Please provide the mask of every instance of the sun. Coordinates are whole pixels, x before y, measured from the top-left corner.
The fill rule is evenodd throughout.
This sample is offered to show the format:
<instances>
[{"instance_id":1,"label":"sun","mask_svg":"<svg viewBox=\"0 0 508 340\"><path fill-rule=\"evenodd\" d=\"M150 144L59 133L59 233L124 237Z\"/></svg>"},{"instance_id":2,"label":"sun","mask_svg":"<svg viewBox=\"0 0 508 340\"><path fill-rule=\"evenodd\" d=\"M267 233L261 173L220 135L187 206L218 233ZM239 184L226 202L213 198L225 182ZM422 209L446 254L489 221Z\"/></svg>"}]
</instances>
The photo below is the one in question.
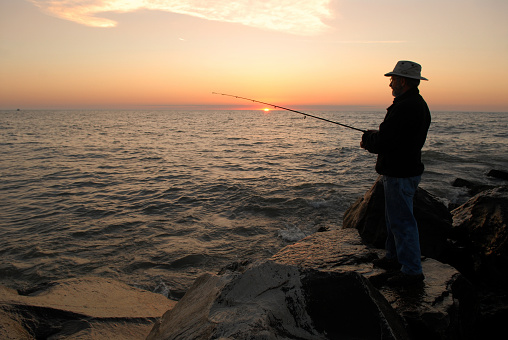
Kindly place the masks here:
<instances>
[{"instance_id":1,"label":"sun","mask_svg":"<svg viewBox=\"0 0 508 340\"><path fill-rule=\"evenodd\" d=\"M263 110L264 112L268 112L271 110L268 108L264 108Z\"/></svg>"}]
</instances>

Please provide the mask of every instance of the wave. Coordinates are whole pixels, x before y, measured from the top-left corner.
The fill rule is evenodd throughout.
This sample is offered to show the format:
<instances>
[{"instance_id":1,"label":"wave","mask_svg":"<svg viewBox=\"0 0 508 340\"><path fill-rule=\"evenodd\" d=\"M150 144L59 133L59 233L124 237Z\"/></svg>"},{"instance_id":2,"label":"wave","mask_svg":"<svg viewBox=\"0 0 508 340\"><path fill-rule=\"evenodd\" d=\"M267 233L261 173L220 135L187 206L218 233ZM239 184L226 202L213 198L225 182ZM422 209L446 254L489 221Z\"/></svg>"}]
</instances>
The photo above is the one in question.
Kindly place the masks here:
<instances>
[{"instance_id":1,"label":"wave","mask_svg":"<svg viewBox=\"0 0 508 340\"><path fill-rule=\"evenodd\" d=\"M170 111L136 112L114 111L46 111L0 116L0 128L1 141L0 156L3 226L0 230L0 284L34 284L57 278L94 274L114 277L129 283L179 295L201 272L217 270L235 260L267 258L282 247L323 227L340 227L344 211L373 184L377 176L374 169L375 156L358 147L358 135L328 125L301 119L285 113L260 115L249 112L195 112L185 115ZM508 146L506 135L507 116L476 115L444 114L435 117L423 155L426 171L421 185L427 190L450 201L462 199L461 189L449 186L455 178L481 178L491 168L508 167L505 150ZM372 113L329 113L352 125L364 126L372 123ZM475 129L466 128L474 119Z\"/></svg>"}]
</instances>

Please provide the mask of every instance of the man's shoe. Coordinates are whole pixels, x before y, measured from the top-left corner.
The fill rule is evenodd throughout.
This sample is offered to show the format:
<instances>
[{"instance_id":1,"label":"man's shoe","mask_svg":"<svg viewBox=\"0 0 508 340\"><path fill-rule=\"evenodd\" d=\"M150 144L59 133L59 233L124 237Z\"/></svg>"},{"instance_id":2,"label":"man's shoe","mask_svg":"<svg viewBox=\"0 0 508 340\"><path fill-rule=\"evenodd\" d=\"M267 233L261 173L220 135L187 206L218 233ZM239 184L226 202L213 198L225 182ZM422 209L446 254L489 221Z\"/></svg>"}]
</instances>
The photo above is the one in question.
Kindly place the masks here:
<instances>
[{"instance_id":1,"label":"man's shoe","mask_svg":"<svg viewBox=\"0 0 508 340\"><path fill-rule=\"evenodd\" d=\"M386 283L386 286L394 287L409 286L421 283L423 282L425 278L423 274L422 273L420 274L412 275L401 272L397 274L388 279Z\"/></svg>"},{"instance_id":2,"label":"man's shoe","mask_svg":"<svg viewBox=\"0 0 508 340\"><path fill-rule=\"evenodd\" d=\"M392 259L386 257L382 257L384 258L374 260L372 261L374 266L380 268L384 269L389 271L400 270L401 266L399 262L398 262L396 258Z\"/></svg>"}]
</instances>

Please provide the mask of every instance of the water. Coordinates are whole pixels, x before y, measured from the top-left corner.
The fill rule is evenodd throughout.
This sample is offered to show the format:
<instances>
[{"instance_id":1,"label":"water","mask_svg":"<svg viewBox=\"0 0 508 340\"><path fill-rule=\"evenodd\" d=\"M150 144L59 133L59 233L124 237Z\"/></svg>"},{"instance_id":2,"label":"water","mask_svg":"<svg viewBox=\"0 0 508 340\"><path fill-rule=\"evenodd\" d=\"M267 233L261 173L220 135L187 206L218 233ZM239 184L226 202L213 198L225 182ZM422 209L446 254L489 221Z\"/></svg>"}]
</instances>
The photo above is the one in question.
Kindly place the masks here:
<instances>
[{"instance_id":1,"label":"water","mask_svg":"<svg viewBox=\"0 0 508 340\"><path fill-rule=\"evenodd\" d=\"M232 261L269 257L283 247L323 227L336 228L341 225L343 212L372 185L377 176L374 170L375 156L359 148L359 132L285 111L203 111L199 112L151 111L0 111L0 284L19 289L57 279L94 275L109 277L175 298L180 297L198 275L207 271L214 272ZM508 169L508 113L433 113L433 122L423 154L426 169L421 186L447 203L467 200L465 189L452 187L450 183L457 177L489 184L507 184L484 175L491 169ZM320 116L364 129L376 128L384 117L383 113L334 112L315 113Z\"/></svg>"}]
</instances>

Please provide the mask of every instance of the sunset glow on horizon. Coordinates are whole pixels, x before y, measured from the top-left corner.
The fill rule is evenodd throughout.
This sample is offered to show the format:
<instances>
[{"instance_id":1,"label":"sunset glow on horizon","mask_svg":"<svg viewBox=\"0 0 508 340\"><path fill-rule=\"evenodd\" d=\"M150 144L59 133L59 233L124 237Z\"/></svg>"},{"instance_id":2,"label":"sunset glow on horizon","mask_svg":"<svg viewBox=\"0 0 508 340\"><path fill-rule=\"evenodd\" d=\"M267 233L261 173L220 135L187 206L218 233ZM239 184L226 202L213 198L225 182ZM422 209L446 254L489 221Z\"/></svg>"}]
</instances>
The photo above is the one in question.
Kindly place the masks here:
<instances>
[{"instance_id":1,"label":"sunset glow on horizon","mask_svg":"<svg viewBox=\"0 0 508 340\"><path fill-rule=\"evenodd\" d=\"M264 110L266 106L254 106L236 99L213 95L213 91L243 96L285 107L327 109L384 110L392 101L388 78L382 75L392 70L398 60L412 60L423 65L422 75L430 80L421 84L420 89L432 110L449 111L508 111L508 24L505 17L508 12L508 2L501 0L432 0L426 1L320 0L302 1L286 0L254 2L237 0L212 2L171 0L100 0L79 2L68 0L0 0L0 109L179 109L250 108Z\"/></svg>"}]
</instances>

